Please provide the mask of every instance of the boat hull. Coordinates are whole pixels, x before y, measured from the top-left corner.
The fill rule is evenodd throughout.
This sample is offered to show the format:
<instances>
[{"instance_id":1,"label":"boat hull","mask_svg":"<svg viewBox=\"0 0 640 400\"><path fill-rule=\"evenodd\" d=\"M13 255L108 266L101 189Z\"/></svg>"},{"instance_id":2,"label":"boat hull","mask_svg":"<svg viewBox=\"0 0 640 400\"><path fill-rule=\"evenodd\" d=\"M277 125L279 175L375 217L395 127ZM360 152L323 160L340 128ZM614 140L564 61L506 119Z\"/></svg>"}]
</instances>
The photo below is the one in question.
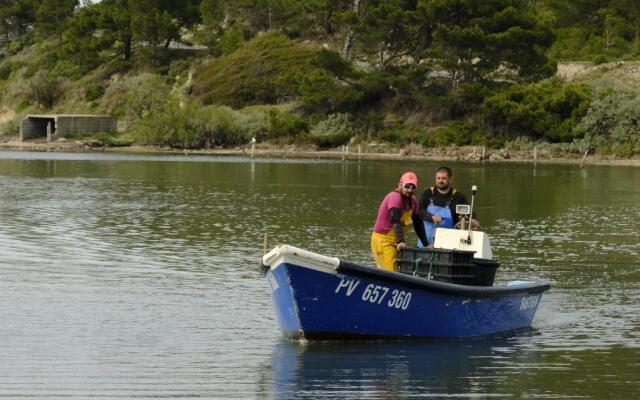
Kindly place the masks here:
<instances>
[{"instance_id":1,"label":"boat hull","mask_svg":"<svg viewBox=\"0 0 640 400\"><path fill-rule=\"evenodd\" d=\"M430 281L370 267L342 262L335 269L304 266L302 262L282 262L270 267L266 272L267 278L271 285L274 305L279 326L285 336L296 338L320 339L436 337L462 337L477 336L529 327L535 315L542 293L550 287L547 283L527 283L510 287L474 287Z\"/></svg>"}]
</instances>

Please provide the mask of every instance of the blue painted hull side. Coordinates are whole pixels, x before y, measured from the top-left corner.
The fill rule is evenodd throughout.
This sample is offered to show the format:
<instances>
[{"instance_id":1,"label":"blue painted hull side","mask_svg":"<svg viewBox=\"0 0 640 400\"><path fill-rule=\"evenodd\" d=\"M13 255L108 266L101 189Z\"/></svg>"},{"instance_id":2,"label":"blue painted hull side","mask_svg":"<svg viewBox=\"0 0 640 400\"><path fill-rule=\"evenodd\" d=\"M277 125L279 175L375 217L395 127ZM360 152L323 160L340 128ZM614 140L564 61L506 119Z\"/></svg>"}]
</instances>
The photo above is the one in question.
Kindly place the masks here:
<instances>
[{"instance_id":1,"label":"blue painted hull side","mask_svg":"<svg viewBox=\"0 0 640 400\"><path fill-rule=\"evenodd\" d=\"M293 292L293 288L289 282L289 278L286 267L267 271L267 279L271 285L273 302L278 323L281 330L286 336L297 336L302 332L300 322L298 311Z\"/></svg>"},{"instance_id":2,"label":"blue painted hull side","mask_svg":"<svg viewBox=\"0 0 640 400\"><path fill-rule=\"evenodd\" d=\"M511 293L498 296L470 297L408 287L394 282L384 281L373 276L352 276L340 273L329 273L290 264L282 264L268 272L276 283L272 285L272 295L280 328L286 336L314 338L367 337L463 337L484 335L527 327L531 324L542 293ZM378 296L371 294L377 285ZM403 292L404 301L397 301ZM406 300L410 292L410 301Z\"/></svg>"}]
</instances>

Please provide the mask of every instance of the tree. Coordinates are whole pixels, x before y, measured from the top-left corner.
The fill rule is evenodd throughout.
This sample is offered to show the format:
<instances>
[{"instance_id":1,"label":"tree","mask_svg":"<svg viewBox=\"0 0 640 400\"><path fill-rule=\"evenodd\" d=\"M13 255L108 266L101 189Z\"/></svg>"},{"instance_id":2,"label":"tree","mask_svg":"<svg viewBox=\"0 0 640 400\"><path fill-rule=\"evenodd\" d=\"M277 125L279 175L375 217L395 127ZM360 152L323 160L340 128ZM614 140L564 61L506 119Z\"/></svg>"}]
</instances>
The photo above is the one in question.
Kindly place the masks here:
<instances>
[{"instance_id":1,"label":"tree","mask_svg":"<svg viewBox=\"0 0 640 400\"><path fill-rule=\"evenodd\" d=\"M131 1L127 0L103 0L94 6L98 9L98 17L97 26L104 37L106 43L110 43L113 49L123 56L124 60L130 60L132 55L133 38L132 23L132 14L130 8Z\"/></svg>"},{"instance_id":2,"label":"tree","mask_svg":"<svg viewBox=\"0 0 640 400\"><path fill-rule=\"evenodd\" d=\"M171 2L167 0L102 0L101 2L83 7L74 15L65 34L68 40L67 49L72 52L80 48L83 52L94 51L94 58L102 51L109 51L115 56L121 56L126 61L131 60L135 42L153 49L161 45L166 50L172 41L180 39L180 33L182 28L189 28L201 20L199 10L200 0L184 0L177 2Z\"/></svg>"},{"instance_id":3,"label":"tree","mask_svg":"<svg viewBox=\"0 0 640 400\"><path fill-rule=\"evenodd\" d=\"M45 38L52 35L58 35L61 42L62 40L62 33L64 29L66 20L71 16L78 5L78 0L43 0L36 10L36 30L41 38Z\"/></svg>"},{"instance_id":4,"label":"tree","mask_svg":"<svg viewBox=\"0 0 640 400\"><path fill-rule=\"evenodd\" d=\"M425 31L432 43L425 51L424 56L435 60L450 73L454 82L483 80L500 68L508 70L519 80L534 80L552 75L555 71L555 65L548 60L545 52L553 42L554 36L551 27L542 23L537 17L535 10L527 0L418 0L418 23L432 24L435 29Z\"/></svg>"},{"instance_id":5,"label":"tree","mask_svg":"<svg viewBox=\"0 0 640 400\"><path fill-rule=\"evenodd\" d=\"M37 0L0 0L0 34L4 35L6 42L16 37L25 33L29 27L34 23L36 18L35 16L37 4Z\"/></svg>"},{"instance_id":6,"label":"tree","mask_svg":"<svg viewBox=\"0 0 640 400\"><path fill-rule=\"evenodd\" d=\"M78 10L76 14L68 20L63 35L66 39L63 43L61 50L63 58L68 59L76 65L81 66L83 71L87 71L93 69L103 61L99 55L102 50L110 48L112 44L112 38L108 35L103 35L99 33L100 23L100 11L99 7L87 6Z\"/></svg>"},{"instance_id":7,"label":"tree","mask_svg":"<svg viewBox=\"0 0 640 400\"><path fill-rule=\"evenodd\" d=\"M153 47L163 44L164 49L168 48L171 42L180 39L180 31L184 28L188 29L201 20L199 10L200 0L183 0L179 1L161 0L128 0L128 11L130 20L129 25L133 40L142 42Z\"/></svg>"},{"instance_id":8,"label":"tree","mask_svg":"<svg viewBox=\"0 0 640 400\"><path fill-rule=\"evenodd\" d=\"M416 22L416 0L374 0L367 3L366 11L361 17L356 30L364 49L376 53L379 67L383 67L389 63L397 61L403 56L412 53L416 41L419 28Z\"/></svg>"}]
</instances>

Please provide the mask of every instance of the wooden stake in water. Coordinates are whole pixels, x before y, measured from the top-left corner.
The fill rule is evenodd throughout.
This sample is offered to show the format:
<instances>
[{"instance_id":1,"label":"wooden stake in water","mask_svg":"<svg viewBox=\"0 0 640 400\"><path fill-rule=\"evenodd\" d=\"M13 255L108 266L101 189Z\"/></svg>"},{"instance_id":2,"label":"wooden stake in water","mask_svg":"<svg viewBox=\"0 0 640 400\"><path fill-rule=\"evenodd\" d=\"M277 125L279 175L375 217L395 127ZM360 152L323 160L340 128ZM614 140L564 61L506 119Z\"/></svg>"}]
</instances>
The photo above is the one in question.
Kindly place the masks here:
<instances>
[{"instance_id":1,"label":"wooden stake in water","mask_svg":"<svg viewBox=\"0 0 640 400\"><path fill-rule=\"evenodd\" d=\"M482 147L482 161L484 162L486 158L485 155L485 147Z\"/></svg>"},{"instance_id":2,"label":"wooden stake in water","mask_svg":"<svg viewBox=\"0 0 640 400\"><path fill-rule=\"evenodd\" d=\"M264 233L263 236L263 254L266 254L268 249L268 246L267 233Z\"/></svg>"},{"instance_id":3,"label":"wooden stake in water","mask_svg":"<svg viewBox=\"0 0 640 400\"><path fill-rule=\"evenodd\" d=\"M361 146L362 145L358 144L358 161L361 161Z\"/></svg>"},{"instance_id":4,"label":"wooden stake in water","mask_svg":"<svg viewBox=\"0 0 640 400\"><path fill-rule=\"evenodd\" d=\"M583 167L585 160L589 151L589 149L585 150L585 152L581 162L580 167L581 168Z\"/></svg>"},{"instance_id":5,"label":"wooden stake in water","mask_svg":"<svg viewBox=\"0 0 640 400\"><path fill-rule=\"evenodd\" d=\"M535 163L537 160L537 146L534 146L533 151L533 157Z\"/></svg>"},{"instance_id":6,"label":"wooden stake in water","mask_svg":"<svg viewBox=\"0 0 640 400\"><path fill-rule=\"evenodd\" d=\"M251 157L253 160L255 151L256 139L254 138L252 138L251 143Z\"/></svg>"}]
</instances>

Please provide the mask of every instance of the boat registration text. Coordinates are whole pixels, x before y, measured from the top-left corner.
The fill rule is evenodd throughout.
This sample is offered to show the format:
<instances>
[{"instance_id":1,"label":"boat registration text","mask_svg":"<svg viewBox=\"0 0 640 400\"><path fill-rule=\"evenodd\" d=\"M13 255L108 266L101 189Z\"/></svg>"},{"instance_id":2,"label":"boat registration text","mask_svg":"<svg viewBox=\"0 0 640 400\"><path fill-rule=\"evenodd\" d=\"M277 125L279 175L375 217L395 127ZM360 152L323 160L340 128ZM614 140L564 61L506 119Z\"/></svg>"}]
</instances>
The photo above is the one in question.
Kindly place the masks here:
<instances>
[{"instance_id":1,"label":"boat registration text","mask_svg":"<svg viewBox=\"0 0 640 400\"><path fill-rule=\"evenodd\" d=\"M360 285L360 280L348 278L342 278L335 289L335 293L344 295L350 297L356 293L355 296L359 296L362 301L380 305L386 305L387 307L405 310L409 307L411 301L412 293L404 290L392 289L382 285L376 285L372 283L360 288L361 292L357 290Z\"/></svg>"}]
</instances>

